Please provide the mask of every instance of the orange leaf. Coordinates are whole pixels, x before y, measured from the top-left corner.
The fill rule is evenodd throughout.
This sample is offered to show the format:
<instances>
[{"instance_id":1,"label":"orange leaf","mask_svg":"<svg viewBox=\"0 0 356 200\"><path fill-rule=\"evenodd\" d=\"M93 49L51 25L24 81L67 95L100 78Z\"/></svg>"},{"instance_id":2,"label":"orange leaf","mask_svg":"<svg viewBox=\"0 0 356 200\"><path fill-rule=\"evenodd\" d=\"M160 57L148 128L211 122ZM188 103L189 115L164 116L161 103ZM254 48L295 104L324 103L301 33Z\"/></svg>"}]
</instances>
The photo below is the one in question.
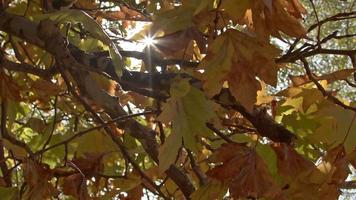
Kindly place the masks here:
<instances>
[{"instance_id":1,"label":"orange leaf","mask_svg":"<svg viewBox=\"0 0 356 200\"><path fill-rule=\"evenodd\" d=\"M0 97L3 99L7 99L16 101L20 101L21 99L20 92L20 88L18 84L9 76L5 74L1 69L0 72Z\"/></svg>"}]
</instances>

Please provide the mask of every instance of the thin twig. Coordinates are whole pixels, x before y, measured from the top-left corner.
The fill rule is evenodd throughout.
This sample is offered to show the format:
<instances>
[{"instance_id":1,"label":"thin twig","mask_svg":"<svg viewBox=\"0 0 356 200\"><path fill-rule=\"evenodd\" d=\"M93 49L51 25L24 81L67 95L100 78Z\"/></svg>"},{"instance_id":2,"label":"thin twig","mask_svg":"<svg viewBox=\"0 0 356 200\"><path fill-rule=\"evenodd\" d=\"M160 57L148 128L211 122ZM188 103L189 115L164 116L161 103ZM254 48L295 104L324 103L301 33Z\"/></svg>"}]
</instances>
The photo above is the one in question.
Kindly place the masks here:
<instances>
[{"instance_id":1,"label":"thin twig","mask_svg":"<svg viewBox=\"0 0 356 200\"><path fill-rule=\"evenodd\" d=\"M118 117L110 120L99 125L79 132L75 134L71 137L63 141L46 148L39 151L34 154L37 155L59 146L64 145L75 139L93 131L96 130L109 126L109 125L119 121L124 121L124 120L139 116L153 114L156 112L154 111L144 111L146 112L132 114Z\"/></svg>"},{"instance_id":2,"label":"thin twig","mask_svg":"<svg viewBox=\"0 0 356 200\"><path fill-rule=\"evenodd\" d=\"M324 88L318 81L314 76L310 69L309 64L306 60L307 59L301 58L303 59L299 59L302 61L304 68L306 71L306 73L311 81L312 81L323 95L325 97L326 97L331 100L336 104L346 109L352 110L352 111L356 112L356 108L351 106L346 105L338 99L335 97L329 92L324 89Z\"/></svg>"},{"instance_id":3,"label":"thin twig","mask_svg":"<svg viewBox=\"0 0 356 200\"><path fill-rule=\"evenodd\" d=\"M57 122L57 104L58 96L55 96L54 103L54 115L53 119L52 128L49 136L44 144L42 148L43 151L49 143L54 133Z\"/></svg>"},{"instance_id":4,"label":"thin twig","mask_svg":"<svg viewBox=\"0 0 356 200\"><path fill-rule=\"evenodd\" d=\"M135 170L137 170L141 177L147 181L159 194L162 198L167 199L168 199L166 196L156 184L144 173L140 167L134 160L130 155L123 143L111 130L105 126L104 127L106 133L110 136L114 143L118 146L121 151L122 155L131 163ZM106 123L103 120L91 107L75 90L71 84L66 74L65 73L64 69L61 68L61 65L58 65L59 70L63 78L63 79L67 86L69 90L79 101L85 108L88 111L92 114L95 119L102 125Z\"/></svg>"},{"instance_id":5,"label":"thin twig","mask_svg":"<svg viewBox=\"0 0 356 200\"><path fill-rule=\"evenodd\" d=\"M213 126L213 125L209 123L205 124L208 125L206 126L220 137L225 140L225 141L229 143L233 143L233 141L228 137Z\"/></svg>"},{"instance_id":6,"label":"thin twig","mask_svg":"<svg viewBox=\"0 0 356 200\"><path fill-rule=\"evenodd\" d=\"M201 185L205 185L207 181L207 176L203 173L195 160L193 155L191 151L187 149L188 157L189 157L191 166L194 173L195 173L199 180L200 184Z\"/></svg>"},{"instance_id":7,"label":"thin twig","mask_svg":"<svg viewBox=\"0 0 356 200\"><path fill-rule=\"evenodd\" d=\"M1 102L1 133L2 137L0 140L0 160L3 162L0 162L0 168L2 172L3 175L6 174L8 174L9 169L8 168L6 162L4 149L3 140L6 130L7 112L7 101L5 98L7 97L2 97ZM12 183L11 178L11 176L3 176L3 177L7 187L11 187Z\"/></svg>"}]
</instances>

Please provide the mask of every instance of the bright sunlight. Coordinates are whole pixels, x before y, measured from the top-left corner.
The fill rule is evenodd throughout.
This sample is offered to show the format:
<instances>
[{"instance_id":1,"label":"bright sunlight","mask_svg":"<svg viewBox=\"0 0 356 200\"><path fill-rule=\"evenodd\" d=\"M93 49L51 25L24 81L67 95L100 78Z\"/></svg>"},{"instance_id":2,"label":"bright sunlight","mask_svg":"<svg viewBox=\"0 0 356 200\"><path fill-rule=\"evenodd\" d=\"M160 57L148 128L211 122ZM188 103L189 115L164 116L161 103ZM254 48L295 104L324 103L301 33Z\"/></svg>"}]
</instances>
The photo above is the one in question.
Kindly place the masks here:
<instances>
[{"instance_id":1,"label":"bright sunlight","mask_svg":"<svg viewBox=\"0 0 356 200\"><path fill-rule=\"evenodd\" d=\"M142 42L144 45L145 46L150 46L154 45L155 41L154 38L149 36L145 36L145 37L142 41Z\"/></svg>"}]
</instances>

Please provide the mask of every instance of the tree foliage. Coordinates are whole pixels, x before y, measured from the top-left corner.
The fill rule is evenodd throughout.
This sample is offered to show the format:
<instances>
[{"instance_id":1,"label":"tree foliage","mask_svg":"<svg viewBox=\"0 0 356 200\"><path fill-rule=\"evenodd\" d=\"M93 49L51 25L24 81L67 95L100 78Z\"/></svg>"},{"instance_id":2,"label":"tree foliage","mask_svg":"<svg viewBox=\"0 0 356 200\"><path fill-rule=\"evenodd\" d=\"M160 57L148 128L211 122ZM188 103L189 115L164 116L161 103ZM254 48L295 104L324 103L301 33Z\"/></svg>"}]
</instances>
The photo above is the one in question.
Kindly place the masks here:
<instances>
[{"instance_id":1,"label":"tree foliage","mask_svg":"<svg viewBox=\"0 0 356 200\"><path fill-rule=\"evenodd\" d=\"M6 0L1 2L0 19L1 61L0 66L1 131L0 150L0 193L2 199L142 199L221 199L225 198L244 199L337 199L342 193L342 189L356 189L350 170L356 167L356 107L355 103L356 67L356 22L355 1L273 0L90 0L27 0Z\"/></svg>"}]
</instances>

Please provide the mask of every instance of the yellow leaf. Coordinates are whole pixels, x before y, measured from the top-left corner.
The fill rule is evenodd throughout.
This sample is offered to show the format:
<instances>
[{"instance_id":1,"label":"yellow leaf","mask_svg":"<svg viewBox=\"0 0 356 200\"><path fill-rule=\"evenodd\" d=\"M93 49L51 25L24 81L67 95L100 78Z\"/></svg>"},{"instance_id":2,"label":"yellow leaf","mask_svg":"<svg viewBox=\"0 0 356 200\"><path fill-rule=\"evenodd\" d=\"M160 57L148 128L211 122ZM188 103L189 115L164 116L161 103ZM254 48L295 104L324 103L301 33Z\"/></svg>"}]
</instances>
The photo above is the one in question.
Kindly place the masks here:
<instances>
[{"instance_id":1,"label":"yellow leaf","mask_svg":"<svg viewBox=\"0 0 356 200\"><path fill-rule=\"evenodd\" d=\"M272 102L274 98L274 97L268 95L266 89L266 84L262 81L260 81L261 86L261 90L257 91L257 100L256 105L268 104Z\"/></svg>"}]
</instances>

